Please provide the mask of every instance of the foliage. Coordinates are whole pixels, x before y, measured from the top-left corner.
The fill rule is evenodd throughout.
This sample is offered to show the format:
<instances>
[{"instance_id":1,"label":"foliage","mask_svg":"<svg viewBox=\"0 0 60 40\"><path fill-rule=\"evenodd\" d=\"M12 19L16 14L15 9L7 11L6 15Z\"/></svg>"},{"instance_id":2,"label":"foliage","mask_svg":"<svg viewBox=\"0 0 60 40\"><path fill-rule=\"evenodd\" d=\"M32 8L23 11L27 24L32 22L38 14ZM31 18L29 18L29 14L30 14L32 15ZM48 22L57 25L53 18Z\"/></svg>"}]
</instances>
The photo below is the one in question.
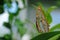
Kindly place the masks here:
<instances>
[{"instance_id":1,"label":"foliage","mask_svg":"<svg viewBox=\"0 0 60 40\"><path fill-rule=\"evenodd\" d=\"M42 4L45 3L50 5L52 5L52 3L54 3L55 2L55 4L54 5L56 4L57 6L60 6L60 1L59 0L56 0L56 1L53 0L53 1L50 1L50 0L48 1L45 0L43 1L43 0L34 0L32 1L32 0L27 1L29 2L29 4L33 4L37 6L40 6L41 5L44 12L44 15L45 15L46 20L48 21L48 24L50 24L52 22L52 18L50 14L53 10L57 8L56 6L52 6L48 8L47 11ZM42 33L41 34L31 39L31 40L59 40L60 39L60 30L57 31L55 31L56 29L60 29L60 24L57 24L53 26L49 31L51 32L48 32L48 33ZM15 24L18 27L18 31L22 37L26 33L26 28L24 26L25 23L22 22L18 19L15 20ZM11 13L9 12L9 23L7 23L5 22L3 25L5 26L11 30L11 25L10 22L12 22L13 18L18 15L19 12L21 10L19 7L16 13ZM11 7L11 0L9 1L8 0L5 0L3 1L3 0L0 0L0 14L2 14L4 12L4 8L3 7L4 2L7 3L8 6L10 8ZM12 40L11 35L5 35L3 38L2 37L0 37L0 40ZM36 25L29 21L29 20L25 21L31 23L33 27L33 28L36 28ZM25 0L22 0L25 7ZM45 2L44 2L45 1ZM54 31L54 32L53 32Z\"/></svg>"},{"instance_id":2,"label":"foliage","mask_svg":"<svg viewBox=\"0 0 60 40\"><path fill-rule=\"evenodd\" d=\"M12 40L11 35L7 34L5 35L3 36L5 37L0 37L0 40Z\"/></svg>"},{"instance_id":3,"label":"foliage","mask_svg":"<svg viewBox=\"0 0 60 40\"><path fill-rule=\"evenodd\" d=\"M59 39L60 35L60 34L58 34L48 39L49 40L59 40L60 38Z\"/></svg>"},{"instance_id":4,"label":"foliage","mask_svg":"<svg viewBox=\"0 0 60 40\"><path fill-rule=\"evenodd\" d=\"M35 37L30 40L47 40L55 35L60 34L60 31L55 31L55 32L43 33L42 34Z\"/></svg>"},{"instance_id":5,"label":"foliage","mask_svg":"<svg viewBox=\"0 0 60 40\"><path fill-rule=\"evenodd\" d=\"M6 27L11 30L11 26L8 22L7 24L5 21L3 25Z\"/></svg>"},{"instance_id":6,"label":"foliage","mask_svg":"<svg viewBox=\"0 0 60 40\"><path fill-rule=\"evenodd\" d=\"M48 20L48 24L50 24L52 22L52 18L50 13L55 9L58 8L56 6L52 6L50 7L49 7L45 13L46 17L45 15L47 22Z\"/></svg>"},{"instance_id":7,"label":"foliage","mask_svg":"<svg viewBox=\"0 0 60 40\"><path fill-rule=\"evenodd\" d=\"M53 26L50 30L51 31L55 31L57 30L55 29L60 29L60 24L57 24ZM60 30L59 30L59 31L60 31Z\"/></svg>"},{"instance_id":8,"label":"foliage","mask_svg":"<svg viewBox=\"0 0 60 40\"><path fill-rule=\"evenodd\" d=\"M59 40L60 36L60 31L57 31L53 32L54 30L59 29L60 29L60 24L58 24L56 25L49 30L51 31L47 33L43 33L31 39L32 40ZM57 8L57 6L52 6L50 7L46 10L43 6L44 5L40 5L42 4L38 2L38 3L34 5L38 6L40 6L38 5L42 6L42 10L43 9L45 17L49 25L50 23L51 25L52 19L52 18L50 14L53 10Z\"/></svg>"},{"instance_id":9,"label":"foliage","mask_svg":"<svg viewBox=\"0 0 60 40\"><path fill-rule=\"evenodd\" d=\"M24 23L22 22L18 19L15 20L15 24L18 28L18 31L22 37L26 32L26 28L24 27Z\"/></svg>"},{"instance_id":10,"label":"foliage","mask_svg":"<svg viewBox=\"0 0 60 40\"><path fill-rule=\"evenodd\" d=\"M3 6L4 2L3 0L0 0L0 13L1 15L4 11L4 10Z\"/></svg>"}]
</instances>

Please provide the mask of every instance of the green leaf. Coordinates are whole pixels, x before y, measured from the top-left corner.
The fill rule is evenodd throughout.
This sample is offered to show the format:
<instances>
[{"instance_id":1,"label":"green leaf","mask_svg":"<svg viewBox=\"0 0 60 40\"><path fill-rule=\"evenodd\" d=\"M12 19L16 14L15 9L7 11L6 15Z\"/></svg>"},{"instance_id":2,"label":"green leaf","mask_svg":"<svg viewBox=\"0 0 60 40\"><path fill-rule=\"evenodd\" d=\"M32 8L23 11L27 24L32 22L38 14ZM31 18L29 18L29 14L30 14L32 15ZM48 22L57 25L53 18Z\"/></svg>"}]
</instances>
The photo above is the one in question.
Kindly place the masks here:
<instances>
[{"instance_id":1,"label":"green leaf","mask_svg":"<svg viewBox=\"0 0 60 40\"><path fill-rule=\"evenodd\" d=\"M60 29L60 24L57 24L51 28L50 31L55 31L53 30ZM59 30L59 31L60 31L60 30Z\"/></svg>"},{"instance_id":2,"label":"green leaf","mask_svg":"<svg viewBox=\"0 0 60 40\"><path fill-rule=\"evenodd\" d=\"M47 40L57 40L60 36L60 34L59 34L57 35L56 35L49 39Z\"/></svg>"},{"instance_id":3,"label":"green leaf","mask_svg":"<svg viewBox=\"0 0 60 40\"><path fill-rule=\"evenodd\" d=\"M21 20L17 19L15 19L15 23L14 24L18 26L22 26L23 28L24 25L23 21L22 23Z\"/></svg>"},{"instance_id":4,"label":"green leaf","mask_svg":"<svg viewBox=\"0 0 60 40\"><path fill-rule=\"evenodd\" d=\"M7 34L4 36L4 39L7 40L12 40L12 39L11 35Z\"/></svg>"},{"instance_id":5,"label":"green leaf","mask_svg":"<svg viewBox=\"0 0 60 40\"><path fill-rule=\"evenodd\" d=\"M30 40L47 40L52 37L58 34L60 34L60 31L56 31L54 32L44 33L33 38Z\"/></svg>"},{"instance_id":6,"label":"green leaf","mask_svg":"<svg viewBox=\"0 0 60 40\"><path fill-rule=\"evenodd\" d=\"M0 37L0 40L12 40L12 36L10 34L6 34L6 35L3 36L5 37Z\"/></svg>"},{"instance_id":7,"label":"green leaf","mask_svg":"<svg viewBox=\"0 0 60 40\"><path fill-rule=\"evenodd\" d=\"M60 36L59 36L57 40L60 40Z\"/></svg>"},{"instance_id":8,"label":"green leaf","mask_svg":"<svg viewBox=\"0 0 60 40\"><path fill-rule=\"evenodd\" d=\"M11 30L11 27L10 23L4 22L4 24L3 25Z\"/></svg>"},{"instance_id":9,"label":"green leaf","mask_svg":"<svg viewBox=\"0 0 60 40\"><path fill-rule=\"evenodd\" d=\"M59 8L60 6L60 0L58 0L56 4Z\"/></svg>"},{"instance_id":10,"label":"green leaf","mask_svg":"<svg viewBox=\"0 0 60 40\"><path fill-rule=\"evenodd\" d=\"M12 22L12 21L14 17L14 15L13 14L9 14L9 22L13 23Z\"/></svg>"},{"instance_id":11,"label":"green leaf","mask_svg":"<svg viewBox=\"0 0 60 40\"><path fill-rule=\"evenodd\" d=\"M52 18L50 13L46 12L45 14L46 20L48 23L49 25L52 21Z\"/></svg>"},{"instance_id":12,"label":"green leaf","mask_svg":"<svg viewBox=\"0 0 60 40\"><path fill-rule=\"evenodd\" d=\"M50 7L49 7L47 11L50 13L55 9L58 7L56 6L52 6Z\"/></svg>"},{"instance_id":13,"label":"green leaf","mask_svg":"<svg viewBox=\"0 0 60 40\"><path fill-rule=\"evenodd\" d=\"M45 11L44 9L46 19L49 25L52 21L52 18L50 13L55 9L58 8L56 6L52 6L48 8L49 9Z\"/></svg>"},{"instance_id":14,"label":"green leaf","mask_svg":"<svg viewBox=\"0 0 60 40\"><path fill-rule=\"evenodd\" d=\"M25 5L25 1L27 0L22 0L24 5Z\"/></svg>"},{"instance_id":15,"label":"green leaf","mask_svg":"<svg viewBox=\"0 0 60 40\"><path fill-rule=\"evenodd\" d=\"M4 11L3 5L0 5L0 13L1 15Z\"/></svg>"},{"instance_id":16,"label":"green leaf","mask_svg":"<svg viewBox=\"0 0 60 40\"><path fill-rule=\"evenodd\" d=\"M15 24L18 28L18 31L22 37L26 32L26 28L24 27L24 23L22 22L18 19L15 20Z\"/></svg>"},{"instance_id":17,"label":"green leaf","mask_svg":"<svg viewBox=\"0 0 60 40\"><path fill-rule=\"evenodd\" d=\"M26 32L27 31L25 27L21 27L21 25L18 29L18 33L19 32L22 37Z\"/></svg>"}]
</instances>

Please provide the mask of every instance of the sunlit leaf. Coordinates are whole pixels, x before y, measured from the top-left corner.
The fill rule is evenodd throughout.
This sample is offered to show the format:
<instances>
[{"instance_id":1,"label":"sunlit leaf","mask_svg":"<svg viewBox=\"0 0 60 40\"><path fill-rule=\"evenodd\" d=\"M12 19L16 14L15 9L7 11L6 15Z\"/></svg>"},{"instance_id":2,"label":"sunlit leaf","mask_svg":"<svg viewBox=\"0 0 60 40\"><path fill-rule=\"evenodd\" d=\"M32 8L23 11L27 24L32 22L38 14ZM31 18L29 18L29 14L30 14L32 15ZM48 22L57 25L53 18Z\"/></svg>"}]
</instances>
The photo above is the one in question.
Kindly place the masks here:
<instances>
[{"instance_id":1,"label":"sunlit leaf","mask_svg":"<svg viewBox=\"0 0 60 40\"><path fill-rule=\"evenodd\" d=\"M50 13L55 9L58 7L56 6L52 6L50 7L45 11L44 9L46 19L49 25L52 21L52 18Z\"/></svg>"},{"instance_id":2,"label":"sunlit leaf","mask_svg":"<svg viewBox=\"0 0 60 40\"><path fill-rule=\"evenodd\" d=\"M46 12L45 15L46 19L49 25L52 21L52 18L50 13Z\"/></svg>"},{"instance_id":3,"label":"sunlit leaf","mask_svg":"<svg viewBox=\"0 0 60 40\"><path fill-rule=\"evenodd\" d=\"M57 6L52 6L48 8L47 12L51 13L53 10L57 8Z\"/></svg>"},{"instance_id":4,"label":"sunlit leaf","mask_svg":"<svg viewBox=\"0 0 60 40\"><path fill-rule=\"evenodd\" d=\"M56 29L60 29L60 24L58 24L54 25L50 30L51 31L57 30ZM58 30L59 32L60 30Z\"/></svg>"},{"instance_id":5,"label":"sunlit leaf","mask_svg":"<svg viewBox=\"0 0 60 40\"><path fill-rule=\"evenodd\" d=\"M55 6L51 6L53 7L49 7L48 10L45 11L44 9L45 13L45 16L48 23L49 25L52 21L52 18L50 13L55 9L58 7Z\"/></svg>"},{"instance_id":6,"label":"sunlit leaf","mask_svg":"<svg viewBox=\"0 0 60 40\"><path fill-rule=\"evenodd\" d=\"M52 37L58 34L60 34L60 31L56 31L54 32L44 33L33 38L30 40L47 40Z\"/></svg>"}]
</instances>

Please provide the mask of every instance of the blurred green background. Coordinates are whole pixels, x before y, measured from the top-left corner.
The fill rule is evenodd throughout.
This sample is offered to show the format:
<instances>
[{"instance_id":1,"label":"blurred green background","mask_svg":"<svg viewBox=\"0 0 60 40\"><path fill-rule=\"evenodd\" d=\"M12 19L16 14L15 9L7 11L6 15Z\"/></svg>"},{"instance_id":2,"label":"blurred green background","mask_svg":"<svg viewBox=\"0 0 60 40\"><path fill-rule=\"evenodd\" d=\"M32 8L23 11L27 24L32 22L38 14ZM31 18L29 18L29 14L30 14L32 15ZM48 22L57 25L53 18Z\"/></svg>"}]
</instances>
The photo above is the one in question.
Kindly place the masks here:
<instances>
[{"instance_id":1,"label":"blurred green background","mask_svg":"<svg viewBox=\"0 0 60 40\"><path fill-rule=\"evenodd\" d=\"M0 0L0 40L60 40L60 1L58 0ZM33 7L34 5L38 7L41 3L42 8L44 12L46 19L48 22L50 26L49 28L50 28L49 32L47 33L40 33L37 31L36 24L36 9Z\"/></svg>"}]
</instances>

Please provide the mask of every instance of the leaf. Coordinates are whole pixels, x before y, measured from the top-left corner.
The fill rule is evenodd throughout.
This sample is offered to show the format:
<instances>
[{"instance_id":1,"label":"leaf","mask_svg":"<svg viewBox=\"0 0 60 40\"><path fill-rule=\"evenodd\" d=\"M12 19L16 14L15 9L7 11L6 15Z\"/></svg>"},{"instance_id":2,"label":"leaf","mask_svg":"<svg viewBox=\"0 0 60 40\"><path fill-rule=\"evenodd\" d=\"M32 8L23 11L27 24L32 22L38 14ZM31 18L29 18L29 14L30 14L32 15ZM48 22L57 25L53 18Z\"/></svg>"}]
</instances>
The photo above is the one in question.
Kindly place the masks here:
<instances>
[{"instance_id":1,"label":"leaf","mask_svg":"<svg viewBox=\"0 0 60 40\"><path fill-rule=\"evenodd\" d=\"M49 25L52 21L52 18L50 13L46 12L45 15L46 19Z\"/></svg>"},{"instance_id":2,"label":"leaf","mask_svg":"<svg viewBox=\"0 0 60 40\"><path fill-rule=\"evenodd\" d=\"M0 5L0 13L1 15L4 11L3 5Z\"/></svg>"},{"instance_id":3,"label":"leaf","mask_svg":"<svg viewBox=\"0 0 60 40\"><path fill-rule=\"evenodd\" d=\"M12 40L12 39L11 35L7 34L4 36L4 39L7 40Z\"/></svg>"},{"instance_id":4,"label":"leaf","mask_svg":"<svg viewBox=\"0 0 60 40\"><path fill-rule=\"evenodd\" d=\"M58 0L56 3L57 6L60 7L60 1Z\"/></svg>"},{"instance_id":5,"label":"leaf","mask_svg":"<svg viewBox=\"0 0 60 40\"><path fill-rule=\"evenodd\" d=\"M27 0L22 0L25 7L25 1Z\"/></svg>"},{"instance_id":6,"label":"leaf","mask_svg":"<svg viewBox=\"0 0 60 40\"><path fill-rule=\"evenodd\" d=\"M60 36L60 34L59 34L57 35L56 35L49 39L47 40L57 40Z\"/></svg>"},{"instance_id":7,"label":"leaf","mask_svg":"<svg viewBox=\"0 0 60 40\"><path fill-rule=\"evenodd\" d=\"M27 31L25 27L21 27L21 25L18 29L18 33L19 32L22 37L26 32Z\"/></svg>"},{"instance_id":8,"label":"leaf","mask_svg":"<svg viewBox=\"0 0 60 40\"><path fill-rule=\"evenodd\" d=\"M3 36L5 37L0 37L0 40L12 40L12 39L11 35L7 34L5 35Z\"/></svg>"},{"instance_id":9,"label":"leaf","mask_svg":"<svg viewBox=\"0 0 60 40\"><path fill-rule=\"evenodd\" d=\"M60 40L60 36L59 36L57 40Z\"/></svg>"},{"instance_id":10,"label":"leaf","mask_svg":"<svg viewBox=\"0 0 60 40\"><path fill-rule=\"evenodd\" d=\"M49 7L47 11L50 13L55 9L58 7L56 6L52 6L50 7Z\"/></svg>"},{"instance_id":11,"label":"leaf","mask_svg":"<svg viewBox=\"0 0 60 40\"><path fill-rule=\"evenodd\" d=\"M4 22L4 24L3 25L11 30L11 27L10 23Z\"/></svg>"},{"instance_id":12,"label":"leaf","mask_svg":"<svg viewBox=\"0 0 60 40\"><path fill-rule=\"evenodd\" d=\"M60 29L60 24L57 24L51 28L50 31L55 31L53 30ZM60 30L59 30L59 31L60 31Z\"/></svg>"},{"instance_id":13,"label":"leaf","mask_svg":"<svg viewBox=\"0 0 60 40\"><path fill-rule=\"evenodd\" d=\"M15 23L14 24L18 26L22 26L23 28L24 25L25 24L18 19L15 19Z\"/></svg>"},{"instance_id":14,"label":"leaf","mask_svg":"<svg viewBox=\"0 0 60 40\"><path fill-rule=\"evenodd\" d=\"M52 37L58 34L60 34L60 31L56 31L54 32L44 33L33 38L30 40L47 40Z\"/></svg>"},{"instance_id":15,"label":"leaf","mask_svg":"<svg viewBox=\"0 0 60 40\"><path fill-rule=\"evenodd\" d=\"M9 22L13 22L12 21L14 17L14 15L13 14L9 14Z\"/></svg>"},{"instance_id":16,"label":"leaf","mask_svg":"<svg viewBox=\"0 0 60 40\"><path fill-rule=\"evenodd\" d=\"M48 23L49 25L52 21L52 18L50 13L55 9L58 7L55 6L50 6L52 7L48 8L49 9L43 12L45 12L45 16Z\"/></svg>"},{"instance_id":17,"label":"leaf","mask_svg":"<svg viewBox=\"0 0 60 40\"><path fill-rule=\"evenodd\" d=\"M23 23L18 19L15 20L15 24L18 28L18 31L22 37L26 32L26 28L24 27L24 23Z\"/></svg>"}]
</instances>

